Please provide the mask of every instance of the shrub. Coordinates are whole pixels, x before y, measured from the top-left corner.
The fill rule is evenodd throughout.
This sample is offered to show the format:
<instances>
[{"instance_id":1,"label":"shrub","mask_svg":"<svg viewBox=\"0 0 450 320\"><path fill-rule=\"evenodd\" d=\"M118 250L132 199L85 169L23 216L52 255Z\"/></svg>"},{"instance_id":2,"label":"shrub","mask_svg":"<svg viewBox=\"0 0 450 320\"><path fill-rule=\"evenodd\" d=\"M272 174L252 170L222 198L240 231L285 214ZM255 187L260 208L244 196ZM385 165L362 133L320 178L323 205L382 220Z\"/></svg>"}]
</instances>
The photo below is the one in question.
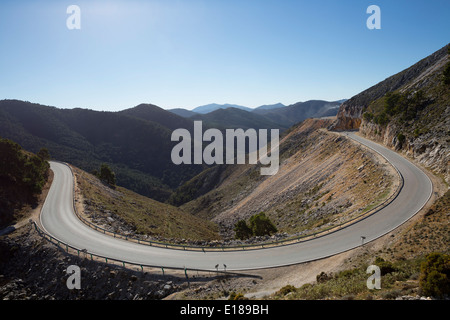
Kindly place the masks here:
<instances>
[{"instance_id":1,"label":"shrub","mask_svg":"<svg viewBox=\"0 0 450 320\"><path fill-rule=\"evenodd\" d=\"M371 122L373 120L374 116L373 114L369 112L365 112L363 115L364 120L367 120L365 121Z\"/></svg>"},{"instance_id":2,"label":"shrub","mask_svg":"<svg viewBox=\"0 0 450 320\"><path fill-rule=\"evenodd\" d=\"M403 98L403 96L397 93L392 93L390 92L386 94L385 99L384 110L387 114L392 116L400 111L401 105Z\"/></svg>"},{"instance_id":3,"label":"shrub","mask_svg":"<svg viewBox=\"0 0 450 320\"><path fill-rule=\"evenodd\" d=\"M437 297L439 298L444 296L450 294L450 256L445 254L439 253L430 253L426 258L426 259L421 265L421 273L419 279L419 286L423 294L429 296Z\"/></svg>"},{"instance_id":4,"label":"shrub","mask_svg":"<svg viewBox=\"0 0 450 320\"><path fill-rule=\"evenodd\" d=\"M34 205L37 201L37 197L41 192L43 187L47 181L49 165L47 161L36 155L26 152L16 143L10 140L0 138L0 226L10 223L15 219L15 211L20 209L23 205L28 204Z\"/></svg>"},{"instance_id":5,"label":"shrub","mask_svg":"<svg viewBox=\"0 0 450 320\"><path fill-rule=\"evenodd\" d=\"M381 293L382 299L388 300L392 300L396 298L402 294L401 290L397 289L392 289L394 290L391 290Z\"/></svg>"},{"instance_id":6,"label":"shrub","mask_svg":"<svg viewBox=\"0 0 450 320\"><path fill-rule=\"evenodd\" d=\"M241 293L239 293L231 292L229 297L228 300L248 300L248 298L247 298Z\"/></svg>"},{"instance_id":7,"label":"shrub","mask_svg":"<svg viewBox=\"0 0 450 320\"><path fill-rule=\"evenodd\" d=\"M284 296L291 292L295 292L296 290L297 289L293 286L291 285L287 285L283 287L275 294Z\"/></svg>"},{"instance_id":8,"label":"shrub","mask_svg":"<svg viewBox=\"0 0 450 320\"><path fill-rule=\"evenodd\" d=\"M383 126L387 124L389 122L389 118L386 112L382 112L382 113L374 117L374 122L379 125Z\"/></svg>"},{"instance_id":9,"label":"shrub","mask_svg":"<svg viewBox=\"0 0 450 320\"><path fill-rule=\"evenodd\" d=\"M275 226L265 214L266 213L262 212L261 213L254 215L250 218L250 228L252 231L253 235L258 236L271 235L269 234L275 233L277 232L277 228Z\"/></svg>"},{"instance_id":10,"label":"shrub","mask_svg":"<svg viewBox=\"0 0 450 320\"><path fill-rule=\"evenodd\" d=\"M316 276L316 280L318 283L322 283L327 281L333 278L332 275L328 275L328 274L322 271L321 273Z\"/></svg>"},{"instance_id":11,"label":"shrub","mask_svg":"<svg viewBox=\"0 0 450 320\"><path fill-rule=\"evenodd\" d=\"M116 182L115 174L108 165L104 164L102 164L100 169L99 178L106 183L112 186L113 186L117 183Z\"/></svg>"},{"instance_id":12,"label":"shrub","mask_svg":"<svg viewBox=\"0 0 450 320\"><path fill-rule=\"evenodd\" d=\"M406 138L404 134L400 133L397 135L398 142L399 140L400 145L403 145L406 140Z\"/></svg>"},{"instance_id":13,"label":"shrub","mask_svg":"<svg viewBox=\"0 0 450 320\"><path fill-rule=\"evenodd\" d=\"M387 261L380 257L377 257L374 264L378 266L380 269L381 274L382 276L393 272L398 271L393 265L391 262Z\"/></svg>"},{"instance_id":14,"label":"shrub","mask_svg":"<svg viewBox=\"0 0 450 320\"><path fill-rule=\"evenodd\" d=\"M235 233L235 237L242 240L250 238L252 235L252 231L245 221L243 220L241 220L237 222L234 229Z\"/></svg>"},{"instance_id":15,"label":"shrub","mask_svg":"<svg viewBox=\"0 0 450 320\"><path fill-rule=\"evenodd\" d=\"M250 218L250 223L249 227L243 219L237 222L234 229L235 233L235 237L239 239L247 239L253 236L261 236L270 235L277 232L277 228L275 226L265 214L266 213L262 212L261 213L254 215Z\"/></svg>"},{"instance_id":16,"label":"shrub","mask_svg":"<svg viewBox=\"0 0 450 320\"><path fill-rule=\"evenodd\" d=\"M50 154L47 148L41 148L37 154L36 155L42 159L45 160L50 160L51 158Z\"/></svg>"},{"instance_id":17,"label":"shrub","mask_svg":"<svg viewBox=\"0 0 450 320\"><path fill-rule=\"evenodd\" d=\"M449 85L450 83L450 62L446 64L443 74L443 82L445 85Z\"/></svg>"}]
</instances>

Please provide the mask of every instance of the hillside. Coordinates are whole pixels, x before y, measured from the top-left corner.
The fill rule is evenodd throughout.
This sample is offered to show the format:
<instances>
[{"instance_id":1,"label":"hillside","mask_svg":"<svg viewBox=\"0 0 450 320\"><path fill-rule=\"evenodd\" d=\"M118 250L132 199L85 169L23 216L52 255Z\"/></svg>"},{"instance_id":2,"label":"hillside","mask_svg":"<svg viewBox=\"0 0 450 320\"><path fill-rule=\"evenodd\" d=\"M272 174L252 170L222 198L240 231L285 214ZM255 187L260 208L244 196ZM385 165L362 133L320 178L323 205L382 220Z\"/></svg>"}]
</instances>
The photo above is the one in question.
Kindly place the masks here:
<instances>
[{"instance_id":1,"label":"hillside","mask_svg":"<svg viewBox=\"0 0 450 320\"><path fill-rule=\"evenodd\" d=\"M0 105L0 135L18 142L26 149L35 152L44 147L48 149L54 159L68 162L89 172L99 169L101 163L108 163L115 172L118 184L146 196L159 200L164 200L168 198L174 188L203 170L203 166L176 166L172 164L170 154L173 144L171 140L172 127L180 125L190 125L190 121L154 106L143 105L120 112L102 112L85 109L62 109L14 100L1 100Z\"/></svg>"},{"instance_id":2,"label":"hillside","mask_svg":"<svg viewBox=\"0 0 450 320\"><path fill-rule=\"evenodd\" d=\"M222 236L226 239L234 238L233 228L236 222L242 219L247 220L251 216L260 212L265 212L275 224L280 233L299 234L318 230L362 214L387 197L394 191L398 181L390 166L382 159L370 152L362 152L362 148L346 138L322 129L332 124L333 119L309 119L289 130L280 143L280 170L275 176L260 176L257 166L246 165L214 167L196 177L177 190L174 196L178 199L193 199L180 207L196 216L213 221L219 225Z\"/></svg>"},{"instance_id":3,"label":"hillside","mask_svg":"<svg viewBox=\"0 0 450 320\"><path fill-rule=\"evenodd\" d=\"M381 82L346 101L340 108L336 121L330 128L336 130L348 130L359 129L361 134L395 149L403 152L431 169L448 183L450 182L450 170L449 166L450 146L449 134L450 130L450 82L445 81L444 70L450 70L449 44L409 68Z\"/></svg>"},{"instance_id":4,"label":"hillside","mask_svg":"<svg viewBox=\"0 0 450 320\"><path fill-rule=\"evenodd\" d=\"M253 112L263 116L285 127L290 127L308 118L316 118L332 116L336 116L337 113L341 104L341 101L310 100L305 102L299 102L288 106L271 109L266 109L256 108Z\"/></svg>"},{"instance_id":5,"label":"hillside","mask_svg":"<svg viewBox=\"0 0 450 320\"><path fill-rule=\"evenodd\" d=\"M192 132L193 126L193 122L183 117L177 115L172 112L168 112L165 110L157 106L149 104L140 104L138 106L118 112L118 113L134 117L148 121L157 123L171 130L172 131L179 128L185 128Z\"/></svg>"},{"instance_id":6,"label":"hillside","mask_svg":"<svg viewBox=\"0 0 450 320\"><path fill-rule=\"evenodd\" d=\"M287 106L280 103L269 105L263 105L254 109L229 104L225 105L212 104L199 109L197 108L191 111L183 109L173 109L169 111L180 116L193 120L203 120L207 126L221 129L228 128L241 128L245 129L250 128L276 128L284 130L308 118L317 118L331 116L336 116L340 106L346 99L337 101L311 100L304 102L300 102Z\"/></svg>"},{"instance_id":7,"label":"hillside","mask_svg":"<svg viewBox=\"0 0 450 320\"><path fill-rule=\"evenodd\" d=\"M192 117L190 116L196 115L196 112L190 111L192 110L188 110L181 108L176 108L174 109L168 109L168 111L180 116L187 118Z\"/></svg>"},{"instance_id":8,"label":"hillside","mask_svg":"<svg viewBox=\"0 0 450 320\"><path fill-rule=\"evenodd\" d=\"M252 109L244 106L233 104L219 104L213 103L211 104L205 105L194 108L192 111L193 112L201 114L206 114L217 110L224 109L233 108L248 111L250 112L251 110Z\"/></svg>"},{"instance_id":9,"label":"hillside","mask_svg":"<svg viewBox=\"0 0 450 320\"><path fill-rule=\"evenodd\" d=\"M280 108L285 107L285 105L281 103L277 103L275 104L267 105L263 105L256 108L252 110L254 112L258 110L271 110Z\"/></svg>"},{"instance_id":10,"label":"hillside","mask_svg":"<svg viewBox=\"0 0 450 320\"><path fill-rule=\"evenodd\" d=\"M100 181L97 177L71 165L76 181L76 196L79 212L88 220L98 226L113 232L146 240L155 240L178 241L182 239L191 240L211 240L218 239L217 226L213 223L201 219L185 212L179 208L140 195L130 190L120 187L111 188Z\"/></svg>"},{"instance_id":11,"label":"hillside","mask_svg":"<svg viewBox=\"0 0 450 320\"><path fill-rule=\"evenodd\" d=\"M346 257L342 257L338 267L327 267L333 264L333 258L325 259L320 267L315 269L316 273L312 276L310 281L303 282L295 285L291 282L281 286L266 298L278 300L320 300L324 299L345 300L416 300L447 299L444 295L449 293L448 280L442 274L448 274L450 270L448 263L450 256L449 248L450 244L448 218L448 208L450 204L450 190L443 195L432 206L404 226L360 250L356 250ZM381 290L369 290L366 285L367 277L366 269L371 264L375 264L380 267L382 277ZM425 265L432 260L435 268L439 265L440 278L436 277L431 286L427 284L428 280ZM314 264L308 268L314 268Z\"/></svg>"},{"instance_id":12,"label":"hillside","mask_svg":"<svg viewBox=\"0 0 450 320\"><path fill-rule=\"evenodd\" d=\"M37 155L23 150L21 146L11 140L0 138L0 229L9 224L16 222L29 210L37 206L38 198L42 191L49 177L49 165L46 158L47 153L41 151Z\"/></svg>"},{"instance_id":13,"label":"hillside","mask_svg":"<svg viewBox=\"0 0 450 320\"><path fill-rule=\"evenodd\" d=\"M330 116L334 116L337 114L341 101L330 102L322 100L309 100L311 101L301 102L287 106L281 104L271 105L266 105L250 110L244 110L241 108L235 108L231 106L226 108L222 108L201 114L190 115L188 119L195 120L201 120L205 122L207 126L217 128L222 130L228 128L241 128L246 129L251 128L260 129L264 128L271 129L279 129L283 131L292 126L308 118L317 118Z\"/></svg>"},{"instance_id":14,"label":"hillside","mask_svg":"<svg viewBox=\"0 0 450 320\"><path fill-rule=\"evenodd\" d=\"M250 128L257 129L278 129L285 130L287 127L271 120L269 117L262 116L254 113L231 107L226 109L220 109L204 114L195 114L188 119L204 121L209 127L216 128L220 130L241 128L245 130Z\"/></svg>"}]
</instances>

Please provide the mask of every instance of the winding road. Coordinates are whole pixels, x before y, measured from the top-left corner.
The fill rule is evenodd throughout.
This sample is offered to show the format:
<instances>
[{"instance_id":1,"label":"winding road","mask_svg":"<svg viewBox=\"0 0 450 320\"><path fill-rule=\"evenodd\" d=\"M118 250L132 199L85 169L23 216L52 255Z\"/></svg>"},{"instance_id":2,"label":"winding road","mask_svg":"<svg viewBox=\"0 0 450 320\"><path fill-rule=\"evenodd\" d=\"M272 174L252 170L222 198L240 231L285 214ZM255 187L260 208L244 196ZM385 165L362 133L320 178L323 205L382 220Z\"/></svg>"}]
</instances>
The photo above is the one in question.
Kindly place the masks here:
<instances>
[{"instance_id":1,"label":"winding road","mask_svg":"<svg viewBox=\"0 0 450 320\"><path fill-rule=\"evenodd\" d=\"M226 271L248 270L275 267L301 263L328 257L362 245L361 236L365 237L364 243L368 243L393 230L415 215L429 200L433 190L431 181L425 173L413 164L395 152L376 143L361 137L352 132L348 132L344 134L381 154L399 171L404 180L404 185L397 197L385 207L374 214L356 223L332 233L306 241L283 246L255 250L241 251L205 251L188 251L168 249L140 244L106 235L91 228L78 219L74 212L73 205L73 177L70 168L66 165L53 161L49 164L54 173L54 179L42 209L40 219L41 226L49 234L61 241L81 250L85 249L89 252L98 255L131 263L172 268L181 268L207 270L214 271L218 263L223 270L223 265L227 266Z\"/></svg>"}]
</instances>

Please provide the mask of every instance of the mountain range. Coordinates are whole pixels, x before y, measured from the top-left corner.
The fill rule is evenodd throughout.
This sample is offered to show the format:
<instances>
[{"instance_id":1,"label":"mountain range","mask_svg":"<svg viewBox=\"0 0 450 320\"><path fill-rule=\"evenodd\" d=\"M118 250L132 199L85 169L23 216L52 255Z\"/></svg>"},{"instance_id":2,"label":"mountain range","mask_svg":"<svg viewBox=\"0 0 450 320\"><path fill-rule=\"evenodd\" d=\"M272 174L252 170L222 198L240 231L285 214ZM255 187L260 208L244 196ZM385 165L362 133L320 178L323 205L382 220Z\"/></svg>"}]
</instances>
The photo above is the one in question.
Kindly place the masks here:
<instances>
[{"instance_id":1,"label":"mountain range","mask_svg":"<svg viewBox=\"0 0 450 320\"><path fill-rule=\"evenodd\" d=\"M204 114L215 111L219 109L235 108L247 111L252 111L252 109L244 106L232 104L220 104L212 103L214 104L210 104L197 107L192 110L193 112L197 113Z\"/></svg>"},{"instance_id":2,"label":"mountain range","mask_svg":"<svg viewBox=\"0 0 450 320\"><path fill-rule=\"evenodd\" d=\"M281 130L285 130L295 124L312 117L319 117L334 116L337 114L339 107L346 99L335 101L311 100L304 102L300 102L287 106L280 103L268 105L263 105L253 109L243 106L228 104L211 104L195 108L192 110L188 110L180 108L167 110L180 116L194 120L198 120L205 121L218 128L277 128Z\"/></svg>"},{"instance_id":3,"label":"mountain range","mask_svg":"<svg viewBox=\"0 0 450 320\"><path fill-rule=\"evenodd\" d=\"M171 142L171 133L175 127L182 126L189 129L193 121L182 118L153 105L144 105L118 112L107 112L84 109L63 109L15 100L1 100L0 105L0 136L15 141L28 151L35 152L44 147L48 149L53 159L68 162L89 172L99 169L102 163L108 163L115 172L118 184L141 194L161 201L167 198L176 187L185 180L190 178L204 169L201 165L177 166L170 161L171 148L176 144Z\"/></svg>"},{"instance_id":4,"label":"mountain range","mask_svg":"<svg viewBox=\"0 0 450 320\"><path fill-rule=\"evenodd\" d=\"M204 128L275 128L286 131L308 118L328 117L337 115L336 120L328 128L334 130L360 130L361 134L404 152L419 160L449 181L448 153L450 155L448 135L450 125L449 86L446 76L450 64L448 45L413 65L347 100L330 101L316 100L300 102L287 106L280 104L263 106L249 110L241 106L212 104L200 109L201 113L185 110L185 117L151 104L143 104L117 112L96 111L87 109L65 109L17 100L0 100L0 136L15 141L28 151L37 152L43 147L47 148L54 159L71 163L89 172L98 169L103 162L109 164L116 173L117 184L159 201L167 201L178 189L209 167L202 165L173 165L170 154L175 143L170 141L172 130L183 127L191 131L195 120L204 121Z\"/></svg>"},{"instance_id":5,"label":"mountain range","mask_svg":"<svg viewBox=\"0 0 450 320\"><path fill-rule=\"evenodd\" d=\"M208 167L203 165L174 165L171 160L171 151L176 142L171 142L171 135L174 129L185 128L192 133L194 120L202 120L204 128L216 128L223 130L227 128L258 129L264 128L286 130L292 123L299 122L307 117L326 115L329 110L337 112L336 104L325 102L301 103L286 107L279 105L271 107L267 106L250 112L241 108L231 107L225 109L219 108L209 113L195 113L190 117L183 117L151 104L143 104L117 112L96 111L88 109L62 109L19 100L0 100L0 136L14 141L30 152L37 152L42 148L47 148L54 159L70 163L88 172L98 170L103 163L108 164L116 174L117 184L159 201L166 201L175 189Z\"/></svg>"},{"instance_id":6,"label":"mountain range","mask_svg":"<svg viewBox=\"0 0 450 320\"><path fill-rule=\"evenodd\" d=\"M301 116L308 116L308 110L324 116L320 119L308 119L290 127L280 141L280 167L277 175L261 177L254 166L216 166L204 171L180 187L172 195L169 202L192 214L217 223L223 237L233 237L233 225L240 219L248 220L255 213L264 212L276 223L277 227L289 232L301 232L302 228L310 229L316 226L329 223L333 219L346 217L382 199L394 189L396 177L384 169L390 166L379 165L384 161L368 154L332 131L359 130L359 134L405 154L433 172L448 184L450 176L450 69L450 44L409 68L394 75L364 91L348 100L334 103L325 103L321 101L310 101L272 110L261 110L252 114L265 116L270 115L270 120L279 123L295 117L301 109ZM327 110L332 111L338 106L337 117L325 117ZM220 112L236 112L232 108Z\"/></svg>"}]
</instances>

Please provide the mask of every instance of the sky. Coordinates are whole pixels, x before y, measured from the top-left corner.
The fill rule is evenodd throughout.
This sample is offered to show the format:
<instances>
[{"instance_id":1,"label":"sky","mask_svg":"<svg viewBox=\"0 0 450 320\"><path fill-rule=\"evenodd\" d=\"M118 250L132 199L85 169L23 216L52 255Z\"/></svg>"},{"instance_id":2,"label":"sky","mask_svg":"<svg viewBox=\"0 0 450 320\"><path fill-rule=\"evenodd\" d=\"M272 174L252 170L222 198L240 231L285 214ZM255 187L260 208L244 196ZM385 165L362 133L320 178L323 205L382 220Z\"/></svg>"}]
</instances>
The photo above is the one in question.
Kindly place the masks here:
<instances>
[{"instance_id":1,"label":"sky","mask_svg":"<svg viewBox=\"0 0 450 320\"><path fill-rule=\"evenodd\" d=\"M392 75L401 71L450 43L450 0L417 1L411 0L318 0L314 1L290 0L86 0L32 0L1 0L0 5L0 99L16 99L63 108L86 108L95 110L118 111L144 103L154 104L164 109L181 108L190 109L210 103L245 105L252 108L267 104L282 103L286 105L314 99L334 101L351 97ZM366 10L371 4L380 7L380 29L368 29L366 22L374 16ZM66 12L71 4L79 7L79 29L67 28L75 21L73 11Z\"/></svg>"}]
</instances>

